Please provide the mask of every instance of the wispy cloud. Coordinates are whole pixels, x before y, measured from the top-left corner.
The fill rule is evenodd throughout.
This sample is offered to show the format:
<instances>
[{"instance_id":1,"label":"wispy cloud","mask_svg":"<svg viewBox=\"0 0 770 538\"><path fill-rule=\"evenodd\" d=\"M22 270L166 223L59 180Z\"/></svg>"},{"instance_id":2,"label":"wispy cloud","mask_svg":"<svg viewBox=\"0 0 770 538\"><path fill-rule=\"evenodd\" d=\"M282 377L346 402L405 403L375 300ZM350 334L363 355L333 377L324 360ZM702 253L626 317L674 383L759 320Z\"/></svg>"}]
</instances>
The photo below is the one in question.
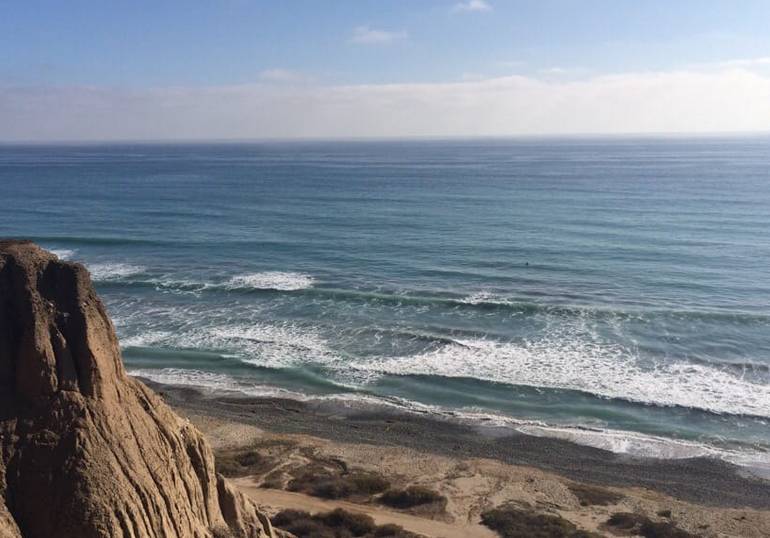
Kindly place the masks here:
<instances>
[{"instance_id":1,"label":"wispy cloud","mask_svg":"<svg viewBox=\"0 0 770 538\"><path fill-rule=\"evenodd\" d=\"M485 0L463 0L453 6L452 11L455 12L484 12L492 10L492 6Z\"/></svg>"},{"instance_id":2,"label":"wispy cloud","mask_svg":"<svg viewBox=\"0 0 770 538\"><path fill-rule=\"evenodd\" d=\"M375 44L388 44L401 39L406 39L407 35L406 31L390 31L372 28L368 25L362 25L354 28L350 41L354 43L374 45Z\"/></svg>"},{"instance_id":3,"label":"wispy cloud","mask_svg":"<svg viewBox=\"0 0 770 538\"><path fill-rule=\"evenodd\" d=\"M577 66L566 67L556 66L539 69L537 73L546 77L573 77L584 76L588 74L590 70Z\"/></svg>"},{"instance_id":4,"label":"wispy cloud","mask_svg":"<svg viewBox=\"0 0 770 538\"><path fill-rule=\"evenodd\" d=\"M548 74L559 75L569 73L570 71L569 69L556 66L553 67L545 68L539 70L540 73L544 74Z\"/></svg>"},{"instance_id":5,"label":"wispy cloud","mask_svg":"<svg viewBox=\"0 0 770 538\"><path fill-rule=\"evenodd\" d=\"M222 139L447 136L495 136L590 133L596 134L633 133L767 131L770 124L770 76L763 67L725 67L706 70L689 69L655 72L633 72L584 77L578 80L537 76L509 76L440 83L332 85L313 84L299 85L255 84L193 88L124 89L85 87L0 87L0 140L61 140Z\"/></svg>"}]
</instances>

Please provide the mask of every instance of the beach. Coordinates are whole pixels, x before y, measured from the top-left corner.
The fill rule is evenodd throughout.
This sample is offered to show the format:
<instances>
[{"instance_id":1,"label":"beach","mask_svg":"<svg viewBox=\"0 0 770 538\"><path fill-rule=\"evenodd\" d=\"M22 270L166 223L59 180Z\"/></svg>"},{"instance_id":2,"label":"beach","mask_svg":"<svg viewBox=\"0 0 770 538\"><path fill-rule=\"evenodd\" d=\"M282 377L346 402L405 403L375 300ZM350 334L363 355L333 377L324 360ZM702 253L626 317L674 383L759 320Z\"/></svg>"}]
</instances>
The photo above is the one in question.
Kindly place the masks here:
<instances>
[{"instance_id":1,"label":"beach","mask_svg":"<svg viewBox=\"0 0 770 538\"><path fill-rule=\"evenodd\" d=\"M340 507L370 511L373 517L429 536L424 523L450 525L434 535L479 535L515 522L601 535L667 533L674 536L766 536L770 470L770 283L770 243L758 230L770 229L767 137L591 138L251 143L0 146L0 175L7 180L6 204L19 210L0 214L0 227L38 243L62 261L83 264L113 324L122 363L129 375L147 380L178 410L206 432L216 449L219 468L288 528L280 509L304 506L314 513ZM322 524L306 515L305 526Z\"/></svg>"},{"instance_id":2,"label":"beach","mask_svg":"<svg viewBox=\"0 0 770 538\"><path fill-rule=\"evenodd\" d=\"M609 2L468 0L293 2L19 2L9 1L0 24L0 538L770 538L770 61L770 0Z\"/></svg>"},{"instance_id":3,"label":"beach","mask_svg":"<svg viewBox=\"0 0 770 538\"><path fill-rule=\"evenodd\" d=\"M191 387L164 386L148 382L176 411L205 433L221 461L231 461L240 454L258 452L261 462L255 472L235 470L234 483L270 514L288 508L317 512L341 508L371 515L378 524L393 523L426 536L496 536L479 522L483 512L510 503L530 511L564 518L581 529L611 536L623 532L606 525L613 514L633 512L698 536L760 537L770 535L770 483L722 461L706 458L670 460L633 458L559 440L501 431L496 428L472 427L429 417L386 410L356 410L348 407L275 398L258 398L206 393ZM426 486L447 498L444 508L427 510L398 510L382 506L369 498L331 500L296 491L286 491L286 482L301 468L327 468L331 466L377 473L402 487L414 485Z\"/></svg>"}]
</instances>

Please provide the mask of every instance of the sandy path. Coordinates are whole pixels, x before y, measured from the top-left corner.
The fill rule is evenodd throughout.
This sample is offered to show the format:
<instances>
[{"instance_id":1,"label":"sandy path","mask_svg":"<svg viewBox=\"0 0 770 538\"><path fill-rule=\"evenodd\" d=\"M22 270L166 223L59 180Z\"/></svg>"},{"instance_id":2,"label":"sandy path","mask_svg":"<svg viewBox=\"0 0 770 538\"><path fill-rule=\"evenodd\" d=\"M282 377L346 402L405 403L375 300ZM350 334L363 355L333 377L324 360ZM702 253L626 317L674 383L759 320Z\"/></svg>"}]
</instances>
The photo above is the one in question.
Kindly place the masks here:
<instances>
[{"instance_id":1,"label":"sandy path","mask_svg":"<svg viewBox=\"0 0 770 538\"><path fill-rule=\"evenodd\" d=\"M325 500L299 493L257 487L250 478L230 479L244 493L260 505L269 507L279 510L288 508L307 511L311 513L324 512L340 508L352 512L366 514L373 518L377 525L396 524L407 530L433 538L498 538L497 534L478 524L453 524L427 519L412 515L389 510L376 506L355 504L350 502Z\"/></svg>"}]
</instances>

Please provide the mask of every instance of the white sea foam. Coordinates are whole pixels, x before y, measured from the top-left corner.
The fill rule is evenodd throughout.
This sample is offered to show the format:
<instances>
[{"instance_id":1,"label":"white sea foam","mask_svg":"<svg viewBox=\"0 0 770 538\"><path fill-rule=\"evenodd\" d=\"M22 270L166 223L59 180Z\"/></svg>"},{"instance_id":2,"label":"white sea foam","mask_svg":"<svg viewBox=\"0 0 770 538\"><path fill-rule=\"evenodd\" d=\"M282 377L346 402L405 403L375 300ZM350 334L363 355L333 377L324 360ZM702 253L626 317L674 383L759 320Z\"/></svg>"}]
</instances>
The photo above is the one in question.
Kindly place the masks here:
<instances>
[{"instance_id":1,"label":"white sea foam","mask_svg":"<svg viewBox=\"0 0 770 538\"><path fill-rule=\"evenodd\" d=\"M300 327L293 324L273 324L255 323L246 325L214 327L198 335L203 343L218 348L237 350L242 356L244 361L260 366L275 367L289 367L304 363L320 362L325 363L332 362L335 356L326 340L313 329Z\"/></svg>"},{"instance_id":2,"label":"white sea foam","mask_svg":"<svg viewBox=\"0 0 770 538\"><path fill-rule=\"evenodd\" d=\"M164 347L208 349L230 353L251 364L273 368L318 365L330 370L338 381L358 385L377 379L383 374L402 375L430 375L448 377L465 377L515 385L583 391L600 397L621 399L650 405L687 407L713 412L770 417L770 386L713 365L675 362L653 364L643 363L632 349L603 341L596 336L570 328L553 329L542 339L518 342L503 342L481 339L459 339L454 343L446 343L429 351L412 355L351 358L336 350L318 329L291 323L271 323L257 322L232 325L223 320L216 325L163 333L154 331L122 340L124 346L158 345Z\"/></svg>"},{"instance_id":3,"label":"white sea foam","mask_svg":"<svg viewBox=\"0 0 770 538\"><path fill-rule=\"evenodd\" d=\"M140 274L146 271L144 266L121 263L96 263L87 265L93 281L105 281L118 280L130 276Z\"/></svg>"},{"instance_id":4,"label":"white sea foam","mask_svg":"<svg viewBox=\"0 0 770 538\"><path fill-rule=\"evenodd\" d=\"M168 340L172 335L172 333L164 331L150 331L143 333L128 337L120 338L120 345L125 348L132 347L143 347L152 346Z\"/></svg>"},{"instance_id":5,"label":"white sea foam","mask_svg":"<svg viewBox=\"0 0 770 538\"><path fill-rule=\"evenodd\" d=\"M692 407L718 413L744 414L770 417L770 385L755 383L726 371L711 366L678 362L645 367L626 349L619 346L572 340L546 340L505 343L486 340L462 340L422 354L402 357L384 357L376 361L354 362L352 368L377 369L382 373L466 377L525 386L579 390L603 397L624 399L646 404Z\"/></svg>"},{"instance_id":6,"label":"white sea foam","mask_svg":"<svg viewBox=\"0 0 770 538\"><path fill-rule=\"evenodd\" d=\"M72 249L50 249L50 252L54 254L61 260L67 261L72 259L75 255L77 251Z\"/></svg>"},{"instance_id":7,"label":"white sea foam","mask_svg":"<svg viewBox=\"0 0 770 538\"><path fill-rule=\"evenodd\" d=\"M487 304L501 304L499 305L512 304L509 300L501 297L489 291L479 291L468 296L460 300L460 302L472 305Z\"/></svg>"},{"instance_id":8,"label":"white sea foam","mask_svg":"<svg viewBox=\"0 0 770 538\"><path fill-rule=\"evenodd\" d=\"M770 478L770 453L756 450L739 450L720 448L696 442L663 438L634 432L610 430L600 430L577 428L556 427L541 425L519 425L514 428L520 432L541 437L558 438L582 445L633 456L666 459L677 459L703 457L721 459L737 465L751 468L754 473L765 478Z\"/></svg>"},{"instance_id":9,"label":"white sea foam","mask_svg":"<svg viewBox=\"0 0 770 538\"><path fill-rule=\"evenodd\" d=\"M285 291L294 291L312 287L315 283L315 279L311 275L295 272L287 272L270 271L265 272L236 275L223 282L214 280L201 280L171 273L159 275L142 275L141 280L145 283L152 284L160 291L184 294L197 294L208 289L216 289L241 290L255 289ZM106 281L117 280L139 275L147 272L147 267L135 264L103 262L87 264L94 281ZM59 250L54 252L63 260L73 256L76 251L72 250Z\"/></svg>"},{"instance_id":10,"label":"white sea foam","mask_svg":"<svg viewBox=\"0 0 770 538\"><path fill-rule=\"evenodd\" d=\"M216 287L213 283L187 278L179 278L169 275L165 275L160 277L151 278L146 281L155 286L156 290L169 293L182 295L189 294L199 296L201 292L207 289Z\"/></svg>"},{"instance_id":11,"label":"white sea foam","mask_svg":"<svg viewBox=\"0 0 770 538\"><path fill-rule=\"evenodd\" d=\"M341 362L341 357L331 349L326 340L312 328L304 328L291 323L281 324L255 323L232 325L217 325L209 327L201 327L173 332L152 330L121 339L121 346L126 347L157 346L171 348L204 349L225 351L250 364L273 368L290 367L305 363L314 363L330 365Z\"/></svg>"},{"instance_id":12,"label":"white sea foam","mask_svg":"<svg viewBox=\"0 0 770 538\"><path fill-rule=\"evenodd\" d=\"M287 272L270 271L266 272L253 273L234 276L227 282L226 287L230 289L241 289L246 288L285 291L295 291L312 287L315 281L312 276L306 274L294 272Z\"/></svg>"},{"instance_id":13,"label":"white sea foam","mask_svg":"<svg viewBox=\"0 0 770 538\"><path fill-rule=\"evenodd\" d=\"M287 398L294 397L300 399L304 396L300 394L274 387L240 381L232 377L222 374L197 370L173 368L165 368L163 369L131 369L128 373L133 376L142 377L161 384L187 386L193 386L213 393L230 392L237 392L245 395L259 397L282 397Z\"/></svg>"},{"instance_id":14,"label":"white sea foam","mask_svg":"<svg viewBox=\"0 0 770 538\"><path fill-rule=\"evenodd\" d=\"M581 445L590 446L617 453L666 459L674 459L715 456L720 451L714 447L689 441L669 439L634 432L597 429L558 427L530 424L515 425L516 430L527 434L542 437L553 437L570 441Z\"/></svg>"}]
</instances>

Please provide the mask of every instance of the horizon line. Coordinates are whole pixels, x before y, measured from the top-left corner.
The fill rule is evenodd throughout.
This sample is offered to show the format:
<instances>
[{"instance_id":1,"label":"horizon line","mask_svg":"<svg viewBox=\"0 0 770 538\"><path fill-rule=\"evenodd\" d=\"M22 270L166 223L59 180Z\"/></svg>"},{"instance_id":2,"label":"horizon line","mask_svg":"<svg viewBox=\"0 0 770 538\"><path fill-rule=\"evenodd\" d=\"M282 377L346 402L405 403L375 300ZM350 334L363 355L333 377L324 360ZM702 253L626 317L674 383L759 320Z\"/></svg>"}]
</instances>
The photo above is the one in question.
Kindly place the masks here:
<instances>
[{"instance_id":1,"label":"horizon line","mask_svg":"<svg viewBox=\"0 0 770 538\"><path fill-rule=\"evenodd\" d=\"M0 146L93 145L122 145L127 144L152 145L175 144L179 145L210 144L258 144L281 143L335 143L414 142L511 141L593 139L656 139L717 138L762 138L770 136L770 130L762 131L667 132L588 133L553 133L497 135L435 135L394 136L380 137L375 136L347 137L278 137L256 138L181 138L141 139L61 139L36 140L32 139L0 140Z\"/></svg>"}]
</instances>

